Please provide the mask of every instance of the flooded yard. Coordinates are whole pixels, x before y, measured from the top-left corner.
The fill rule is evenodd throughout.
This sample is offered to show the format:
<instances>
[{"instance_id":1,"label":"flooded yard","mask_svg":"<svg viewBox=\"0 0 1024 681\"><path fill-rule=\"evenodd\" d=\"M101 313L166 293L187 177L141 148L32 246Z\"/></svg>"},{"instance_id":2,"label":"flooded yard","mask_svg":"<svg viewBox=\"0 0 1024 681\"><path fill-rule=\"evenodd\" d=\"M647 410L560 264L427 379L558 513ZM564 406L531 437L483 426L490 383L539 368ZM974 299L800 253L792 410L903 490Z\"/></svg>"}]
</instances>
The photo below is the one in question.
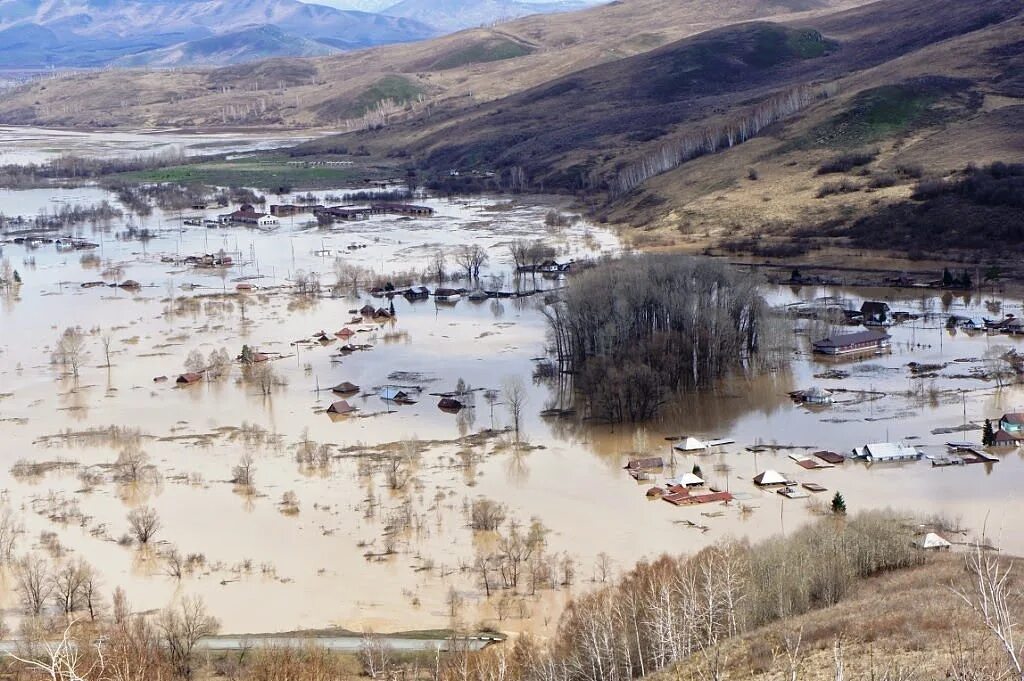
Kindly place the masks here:
<instances>
[{"instance_id":1,"label":"flooded yard","mask_svg":"<svg viewBox=\"0 0 1024 681\"><path fill-rule=\"evenodd\" d=\"M725 536L758 538L793 529L841 491L851 511L882 506L958 519L975 536L985 524L991 541L1012 552L1024 552L1024 538L1009 522L1024 509L1019 489L1024 465L1017 450L999 453L999 463L938 468L925 461L869 465L853 462L822 470L804 470L789 456L827 449L844 453L868 442L903 441L939 456L948 440L980 441L981 422L1024 405L1024 390L974 376L1004 349L1020 349L1020 338L947 331L945 317L1020 314L1022 303L992 294L940 299L928 291L769 288L771 303L780 306L835 295L857 309L863 300L881 300L919 317L891 327L892 353L855 360L823 360L811 355L805 321L792 318L796 350L786 371L737 379L670 404L658 420L641 428L592 424L576 416L542 417L541 411L568 406L551 381L533 378L547 346L541 295L441 303L328 291L336 278L335 258L381 275L429 269L436 253L478 243L491 256L480 277L483 289L509 292L557 288L565 278L513 277L508 245L515 239L543 239L557 249L559 261L614 255L621 248L614 233L583 221L556 228L544 226L553 199L424 199L436 212L431 218L380 216L319 229L304 216L284 219L276 230L187 226L182 221L209 219L225 209L117 219L76 233L98 245L89 251L59 251L52 245L4 244L3 253L25 282L0 300L0 486L25 525L18 552L33 546L59 559L81 555L100 571L108 591L122 585L137 609L161 608L178 593L201 595L228 633L275 632L331 626L392 631L490 623L504 629L549 633L566 598L647 557L695 551ZM471 507L482 498L495 501L525 529L536 519L546 528L544 561L555 588L519 588L515 599L487 598L474 559L496 536L470 528ZM179 385L190 352L241 354L245 345L269 356L275 380L262 384L236 362L223 378ZM679 508L644 496L648 487L696 466L709 483L738 497L733 503ZM100 189L0 192L0 213L30 217L55 201L73 204L113 199ZM829 491L793 500L752 485L754 475L769 468ZM77 380L51 358L66 327L81 327L86 337ZM130 510L154 508L161 525L148 547L124 545ZM622 470L628 458L662 455L670 466L639 485ZM523 381L522 442L514 443L507 387L516 376ZM675 452L670 439L685 435L736 440L699 454ZM834 391L833 405L814 409L796 404L787 394L816 385ZM359 387L343 398L358 411L344 417L324 413L338 397L327 389L345 380ZM222 251L234 258L231 268L191 268L182 257ZM141 474L127 479L114 464L125 451L146 453ZM439 397L459 387L470 407L453 414L437 408ZM387 308L394 303L394 319L352 321L364 304ZM297 295L292 285L315 272L325 289L321 295ZM389 386L407 391L410 403L385 402L379 394ZM128 220L152 232L144 242L126 233ZM939 367L916 378L907 366L912 361ZM138 281L138 290L81 284ZM3 602L12 616L19 608L8 587ZM240 485L238 467L247 459L251 480ZM187 567L176 572L167 558L176 552ZM356 333L349 341L334 335L346 326Z\"/></svg>"},{"instance_id":2,"label":"flooded yard","mask_svg":"<svg viewBox=\"0 0 1024 681\"><path fill-rule=\"evenodd\" d=\"M311 138L308 133L273 133L262 135L248 132L236 134L226 133L189 133L171 130L103 131L60 130L19 126L0 126L0 165L44 163L66 155L96 158L108 158L126 156L150 156L169 153L191 156L249 152L273 149L298 144Z\"/></svg>"}]
</instances>

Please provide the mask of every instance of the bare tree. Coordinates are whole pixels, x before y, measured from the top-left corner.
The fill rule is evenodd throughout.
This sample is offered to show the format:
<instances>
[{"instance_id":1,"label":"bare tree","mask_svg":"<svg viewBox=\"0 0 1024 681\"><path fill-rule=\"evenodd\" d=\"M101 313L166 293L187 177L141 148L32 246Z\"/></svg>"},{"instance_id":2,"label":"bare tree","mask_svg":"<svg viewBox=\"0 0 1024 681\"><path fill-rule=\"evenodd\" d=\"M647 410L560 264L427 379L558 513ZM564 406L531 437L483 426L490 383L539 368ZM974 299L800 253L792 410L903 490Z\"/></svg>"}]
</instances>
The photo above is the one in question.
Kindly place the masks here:
<instances>
[{"instance_id":1,"label":"bare tree","mask_svg":"<svg viewBox=\"0 0 1024 681\"><path fill-rule=\"evenodd\" d=\"M525 386L519 377L508 377L503 384L503 394L504 402L511 418L516 441L520 441L520 432L523 412L527 399L527 395Z\"/></svg>"},{"instance_id":2,"label":"bare tree","mask_svg":"<svg viewBox=\"0 0 1024 681\"><path fill-rule=\"evenodd\" d=\"M76 622L72 621L65 629L60 642L42 642L42 651L33 657L21 657L8 651L7 656L44 677L56 681L85 681L94 677L94 673L103 673L103 656L98 642L87 646L73 640L71 633ZM91 646L96 648L95 654L88 650Z\"/></svg>"},{"instance_id":3,"label":"bare tree","mask_svg":"<svg viewBox=\"0 0 1024 681\"><path fill-rule=\"evenodd\" d=\"M232 483L250 490L253 489L255 482L255 475L256 469L253 457L248 452L242 455L239 461L232 470Z\"/></svg>"},{"instance_id":4,"label":"bare tree","mask_svg":"<svg viewBox=\"0 0 1024 681\"><path fill-rule=\"evenodd\" d=\"M58 606L64 614L69 615L85 608L85 596L86 584L90 581L93 570L91 566L83 560L69 561L57 569L53 577L54 597Z\"/></svg>"},{"instance_id":5,"label":"bare tree","mask_svg":"<svg viewBox=\"0 0 1024 681\"><path fill-rule=\"evenodd\" d=\"M1015 614L1021 597L1011 579L1013 562L1000 560L997 555L987 552L977 543L964 559L971 582L970 588L953 588L954 593L975 613L984 625L998 640L1005 654L1008 668L1015 679L1024 681L1024 644L1018 642L1015 633L1018 624Z\"/></svg>"},{"instance_id":6,"label":"bare tree","mask_svg":"<svg viewBox=\"0 0 1024 681\"><path fill-rule=\"evenodd\" d=\"M202 353L197 349L193 349L186 358L184 365L187 371L197 373L203 373L207 367L207 363Z\"/></svg>"},{"instance_id":7,"label":"bare tree","mask_svg":"<svg viewBox=\"0 0 1024 681\"><path fill-rule=\"evenodd\" d=\"M160 529L161 525L157 512L152 507L144 506L133 510L128 515L128 520L130 529L137 541L141 544L147 544Z\"/></svg>"},{"instance_id":8,"label":"bare tree","mask_svg":"<svg viewBox=\"0 0 1024 681\"><path fill-rule=\"evenodd\" d=\"M24 557L14 565L14 574L16 582L16 589L25 611L29 615L39 616L42 612L53 591L53 584L47 562L37 555L29 554Z\"/></svg>"},{"instance_id":9,"label":"bare tree","mask_svg":"<svg viewBox=\"0 0 1024 681\"><path fill-rule=\"evenodd\" d=\"M217 379L225 377L229 375L233 364L232 359L225 347L212 351L206 361L206 375L208 379Z\"/></svg>"},{"instance_id":10,"label":"bare tree","mask_svg":"<svg viewBox=\"0 0 1024 681\"><path fill-rule=\"evenodd\" d=\"M444 282L447 278L446 267L447 266L446 257L443 251L438 248L432 257L429 266L429 272L439 284Z\"/></svg>"},{"instance_id":11,"label":"bare tree","mask_svg":"<svg viewBox=\"0 0 1024 681\"><path fill-rule=\"evenodd\" d=\"M478 279L481 267L488 262L489 257L485 249L478 244L462 245L457 251L455 255L455 261L463 270L466 278L473 279Z\"/></svg>"},{"instance_id":12,"label":"bare tree","mask_svg":"<svg viewBox=\"0 0 1024 681\"><path fill-rule=\"evenodd\" d=\"M0 505L0 565L6 565L12 562L15 549L19 535L24 531L20 519L8 504L4 503Z\"/></svg>"},{"instance_id":13,"label":"bare tree","mask_svg":"<svg viewBox=\"0 0 1024 681\"><path fill-rule=\"evenodd\" d=\"M53 357L55 362L59 364L77 378L81 367L88 355L85 345L85 336L79 327L67 327L58 340Z\"/></svg>"},{"instance_id":14,"label":"bare tree","mask_svg":"<svg viewBox=\"0 0 1024 681\"><path fill-rule=\"evenodd\" d=\"M132 483L141 482L151 469L148 454L142 450L136 442L131 442L122 449L114 465L117 478L123 482Z\"/></svg>"},{"instance_id":15,"label":"bare tree","mask_svg":"<svg viewBox=\"0 0 1024 681\"><path fill-rule=\"evenodd\" d=\"M470 525L472 529L480 531L496 531L504 521L506 516L506 511L503 505L490 499L482 498L473 501L470 508Z\"/></svg>"},{"instance_id":16,"label":"bare tree","mask_svg":"<svg viewBox=\"0 0 1024 681\"><path fill-rule=\"evenodd\" d=\"M250 377L260 389L261 393L266 396L270 395L273 391L274 387L284 385L285 381L278 376L272 365L269 361L264 361L259 363L254 364L249 371Z\"/></svg>"},{"instance_id":17,"label":"bare tree","mask_svg":"<svg viewBox=\"0 0 1024 681\"><path fill-rule=\"evenodd\" d=\"M359 658L365 674L372 679L376 679L387 676L392 664L392 650L380 637L368 631L363 634L359 650Z\"/></svg>"},{"instance_id":18,"label":"bare tree","mask_svg":"<svg viewBox=\"0 0 1024 681\"><path fill-rule=\"evenodd\" d=\"M191 678L193 670L192 665L193 651L200 638L213 635L219 630L219 621L206 613L205 606L200 598L183 598L179 608L169 607L158 616L156 624L173 668L178 675L186 679Z\"/></svg>"},{"instance_id":19,"label":"bare tree","mask_svg":"<svg viewBox=\"0 0 1024 681\"><path fill-rule=\"evenodd\" d=\"M109 369L111 366L111 362L110 357L112 346L114 340L112 331L107 330L101 334L101 341L103 348L105 360L105 367Z\"/></svg>"}]
</instances>

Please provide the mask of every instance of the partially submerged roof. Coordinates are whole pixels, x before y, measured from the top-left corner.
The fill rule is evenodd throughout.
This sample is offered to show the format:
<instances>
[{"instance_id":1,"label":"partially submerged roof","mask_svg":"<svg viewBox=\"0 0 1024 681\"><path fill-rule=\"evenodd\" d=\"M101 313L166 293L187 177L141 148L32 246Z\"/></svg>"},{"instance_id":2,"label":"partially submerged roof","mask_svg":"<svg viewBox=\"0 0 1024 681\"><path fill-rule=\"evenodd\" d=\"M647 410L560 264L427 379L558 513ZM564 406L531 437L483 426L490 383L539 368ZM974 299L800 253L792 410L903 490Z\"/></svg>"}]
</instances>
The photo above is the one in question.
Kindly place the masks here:
<instances>
[{"instance_id":1,"label":"partially submerged roof","mask_svg":"<svg viewBox=\"0 0 1024 681\"><path fill-rule=\"evenodd\" d=\"M333 403L327 410L328 413L337 414L348 414L357 410L357 408L352 406L346 400L342 400Z\"/></svg>"},{"instance_id":2,"label":"partially submerged roof","mask_svg":"<svg viewBox=\"0 0 1024 681\"><path fill-rule=\"evenodd\" d=\"M359 391L360 387L350 382L346 381L333 387L332 391L339 394L351 394Z\"/></svg>"},{"instance_id":3,"label":"partially submerged roof","mask_svg":"<svg viewBox=\"0 0 1024 681\"><path fill-rule=\"evenodd\" d=\"M917 542L917 546L924 549L942 549L951 547L951 543L939 535L933 532L929 532Z\"/></svg>"},{"instance_id":4,"label":"partially submerged roof","mask_svg":"<svg viewBox=\"0 0 1024 681\"><path fill-rule=\"evenodd\" d=\"M771 485L783 485L789 482L782 474L774 470L769 469L755 476L753 480L755 484L762 486Z\"/></svg>"},{"instance_id":5,"label":"partially submerged roof","mask_svg":"<svg viewBox=\"0 0 1024 681\"><path fill-rule=\"evenodd\" d=\"M874 329L847 334L840 334L832 335L814 342L814 345L820 347L842 347L864 343L882 341L890 338L890 334Z\"/></svg>"},{"instance_id":6,"label":"partially submerged roof","mask_svg":"<svg viewBox=\"0 0 1024 681\"><path fill-rule=\"evenodd\" d=\"M380 390L379 395L382 399L392 401L398 401L408 399L408 394L396 387L385 387Z\"/></svg>"},{"instance_id":7,"label":"partially submerged roof","mask_svg":"<svg viewBox=\"0 0 1024 681\"><path fill-rule=\"evenodd\" d=\"M686 487L703 485L705 482L702 478L692 473L685 473L675 479L671 480L666 483L671 486L677 486L675 485Z\"/></svg>"},{"instance_id":8,"label":"partially submerged roof","mask_svg":"<svg viewBox=\"0 0 1024 681\"><path fill-rule=\"evenodd\" d=\"M691 436L688 436L674 445L674 448L679 451L697 451L707 449L707 444L696 438Z\"/></svg>"},{"instance_id":9,"label":"partially submerged roof","mask_svg":"<svg viewBox=\"0 0 1024 681\"><path fill-rule=\"evenodd\" d=\"M650 457L646 458L634 459L627 463L626 468L634 470L639 469L655 469L664 467L664 462L662 457Z\"/></svg>"},{"instance_id":10,"label":"partially submerged roof","mask_svg":"<svg viewBox=\"0 0 1024 681\"><path fill-rule=\"evenodd\" d=\"M874 460L903 459L920 458L921 454L915 447L901 443L881 442L883 443L871 443L854 449L854 454L859 457Z\"/></svg>"},{"instance_id":11,"label":"partially submerged roof","mask_svg":"<svg viewBox=\"0 0 1024 681\"><path fill-rule=\"evenodd\" d=\"M1000 420L1013 425L1024 426L1024 412L1011 412L1003 415Z\"/></svg>"}]
</instances>

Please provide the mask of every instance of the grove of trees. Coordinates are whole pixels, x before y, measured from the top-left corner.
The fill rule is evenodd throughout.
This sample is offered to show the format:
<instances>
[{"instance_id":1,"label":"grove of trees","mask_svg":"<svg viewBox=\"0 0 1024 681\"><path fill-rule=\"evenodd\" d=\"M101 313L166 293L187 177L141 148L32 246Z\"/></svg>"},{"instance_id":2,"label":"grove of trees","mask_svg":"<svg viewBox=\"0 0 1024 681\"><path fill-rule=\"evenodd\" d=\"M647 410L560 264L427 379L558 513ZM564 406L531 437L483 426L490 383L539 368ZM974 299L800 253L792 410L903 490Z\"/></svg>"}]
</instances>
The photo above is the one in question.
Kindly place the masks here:
<instances>
[{"instance_id":1,"label":"grove of trees","mask_svg":"<svg viewBox=\"0 0 1024 681\"><path fill-rule=\"evenodd\" d=\"M666 399L675 391L707 386L732 371L752 369L781 356L783 330L761 294L755 278L714 262L675 256L645 254L604 263L573 278L560 301L545 308L554 351L562 370L574 374L576 391L587 404L591 416L613 422L645 420L655 416Z\"/></svg>"}]
</instances>

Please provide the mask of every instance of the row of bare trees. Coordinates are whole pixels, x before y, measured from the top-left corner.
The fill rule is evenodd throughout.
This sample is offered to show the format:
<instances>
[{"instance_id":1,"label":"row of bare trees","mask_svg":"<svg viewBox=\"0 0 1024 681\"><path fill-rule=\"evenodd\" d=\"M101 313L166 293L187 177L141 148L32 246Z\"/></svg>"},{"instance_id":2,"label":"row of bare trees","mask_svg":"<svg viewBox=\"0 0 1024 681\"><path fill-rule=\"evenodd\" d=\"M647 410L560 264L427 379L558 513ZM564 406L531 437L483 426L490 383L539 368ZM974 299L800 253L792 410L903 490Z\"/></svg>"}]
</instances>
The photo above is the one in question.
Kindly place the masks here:
<instances>
[{"instance_id":1,"label":"row of bare trees","mask_svg":"<svg viewBox=\"0 0 1024 681\"><path fill-rule=\"evenodd\" d=\"M555 635L543 644L522 639L511 651L504 649L453 659L442 675L449 681L492 681L499 667L507 681L627 681L647 675L680 661L715 657L715 652L727 638L776 620L834 604L844 597L858 580L880 572L912 566L923 561L923 554L912 546L912 529L891 512L870 512L851 518L826 518L785 538L778 537L753 546L744 542L724 541L689 558L664 556L650 563L641 563L615 583L574 600L562 615Z\"/></svg>"},{"instance_id":2,"label":"row of bare trees","mask_svg":"<svg viewBox=\"0 0 1024 681\"><path fill-rule=\"evenodd\" d=\"M795 114L817 101L834 94L834 86L815 87L803 85L777 95L737 115L732 120L695 132L691 132L672 142L667 143L620 170L611 185L611 193L617 197L627 193L656 175L673 170L689 160L740 144L757 135L768 126Z\"/></svg>"},{"instance_id":3,"label":"row of bare trees","mask_svg":"<svg viewBox=\"0 0 1024 681\"><path fill-rule=\"evenodd\" d=\"M765 363L782 360L783 331L760 292L756 278L717 263L684 257L648 254L608 262L575 276L559 301L543 309L548 320L553 350L563 371L574 373L577 391L585 398L592 416L614 422L643 420L653 417L671 392L706 386L732 371L754 369Z\"/></svg>"}]
</instances>

